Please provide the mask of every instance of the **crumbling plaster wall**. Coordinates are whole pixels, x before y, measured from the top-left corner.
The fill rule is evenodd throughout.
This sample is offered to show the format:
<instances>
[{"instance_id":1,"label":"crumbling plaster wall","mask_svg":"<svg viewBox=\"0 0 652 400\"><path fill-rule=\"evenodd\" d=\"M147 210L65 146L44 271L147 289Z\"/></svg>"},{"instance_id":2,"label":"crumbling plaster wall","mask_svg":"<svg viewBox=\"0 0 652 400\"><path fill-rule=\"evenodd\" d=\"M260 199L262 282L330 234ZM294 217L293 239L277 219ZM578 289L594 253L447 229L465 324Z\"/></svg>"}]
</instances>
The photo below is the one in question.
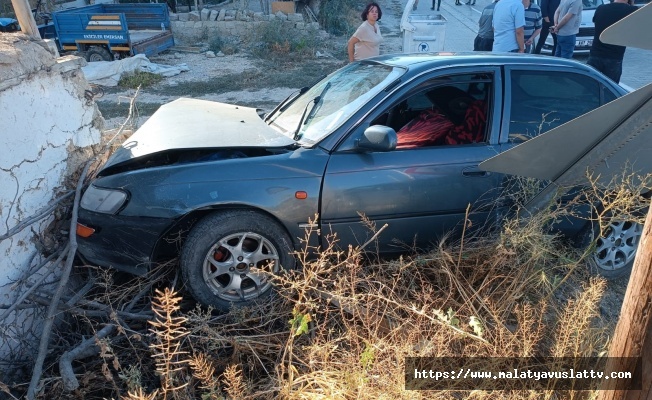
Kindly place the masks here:
<instances>
[{"instance_id":1,"label":"crumbling plaster wall","mask_svg":"<svg viewBox=\"0 0 652 400\"><path fill-rule=\"evenodd\" d=\"M22 33L0 34L0 238L45 207L64 192L64 181L91 152L89 147L99 142L102 119L93 101L89 102L83 97L88 84L79 67L85 62L77 57L59 57L49 51L42 41L32 41ZM0 242L0 305L12 304L19 295L18 286L13 283L40 260L38 237L53 220L50 215ZM31 352L24 347L34 343L28 331L32 318L23 311L0 323L0 360L7 362L18 355L25 356Z\"/></svg>"}]
</instances>

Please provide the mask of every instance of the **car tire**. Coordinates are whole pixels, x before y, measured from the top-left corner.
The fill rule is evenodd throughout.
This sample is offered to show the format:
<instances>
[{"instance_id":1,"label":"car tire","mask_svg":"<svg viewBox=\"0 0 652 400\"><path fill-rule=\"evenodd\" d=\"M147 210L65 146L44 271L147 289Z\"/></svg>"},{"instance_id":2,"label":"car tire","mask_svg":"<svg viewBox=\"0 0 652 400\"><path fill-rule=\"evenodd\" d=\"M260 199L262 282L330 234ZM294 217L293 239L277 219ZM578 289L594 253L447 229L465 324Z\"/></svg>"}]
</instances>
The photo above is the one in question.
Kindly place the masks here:
<instances>
[{"instance_id":1,"label":"car tire","mask_svg":"<svg viewBox=\"0 0 652 400\"><path fill-rule=\"evenodd\" d=\"M105 48L96 46L91 46L84 54L85 59L89 62L104 61L113 61L113 57L109 51Z\"/></svg>"},{"instance_id":2,"label":"car tire","mask_svg":"<svg viewBox=\"0 0 652 400\"><path fill-rule=\"evenodd\" d=\"M592 248L592 253L589 257L589 265L591 270L608 279L615 279L629 274L632 268L640 240L642 235L643 227L640 223L629 221L614 221L601 233L596 224L589 223L579 235L586 241L590 241Z\"/></svg>"},{"instance_id":3,"label":"car tire","mask_svg":"<svg viewBox=\"0 0 652 400\"><path fill-rule=\"evenodd\" d=\"M294 269L296 264L290 239L284 228L271 218L263 214L252 211L224 211L211 214L201 220L193 227L182 248L180 259L182 274L187 288L194 298L205 306L210 306L225 312L233 306L245 306L269 295L273 291L270 276L266 274L257 274L262 268L277 275L282 269Z\"/></svg>"}]
</instances>

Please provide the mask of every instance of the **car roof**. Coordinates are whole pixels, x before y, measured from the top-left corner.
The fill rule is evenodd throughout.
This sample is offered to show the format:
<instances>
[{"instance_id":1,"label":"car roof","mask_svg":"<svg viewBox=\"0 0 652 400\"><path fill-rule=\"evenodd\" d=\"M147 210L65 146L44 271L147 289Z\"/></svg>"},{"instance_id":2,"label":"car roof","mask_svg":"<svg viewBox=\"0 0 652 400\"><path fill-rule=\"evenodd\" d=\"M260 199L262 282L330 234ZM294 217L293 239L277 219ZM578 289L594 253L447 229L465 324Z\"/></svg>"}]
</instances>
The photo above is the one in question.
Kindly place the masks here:
<instances>
[{"instance_id":1,"label":"car roof","mask_svg":"<svg viewBox=\"0 0 652 400\"><path fill-rule=\"evenodd\" d=\"M594 71L593 69L580 62L570 59L540 55L528 54L506 53L476 52L441 52L437 53L424 53L390 54L379 56L364 60L368 62L373 61L392 66L403 67L413 70L430 69L441 67L462 66L485 65L523 65L542 66L546 65L579 69L586 71Z\"/></svg>"}]
</instances>

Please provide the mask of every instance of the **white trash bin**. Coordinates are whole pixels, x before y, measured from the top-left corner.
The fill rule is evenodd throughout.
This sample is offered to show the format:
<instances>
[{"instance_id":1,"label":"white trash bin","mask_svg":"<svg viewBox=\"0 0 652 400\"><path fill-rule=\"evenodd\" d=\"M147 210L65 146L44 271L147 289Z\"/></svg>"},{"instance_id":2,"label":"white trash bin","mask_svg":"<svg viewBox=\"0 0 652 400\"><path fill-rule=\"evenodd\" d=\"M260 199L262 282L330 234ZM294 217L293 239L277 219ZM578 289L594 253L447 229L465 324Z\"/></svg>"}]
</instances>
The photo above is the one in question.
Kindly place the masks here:
<instances>
[{"instance_id":1,"label":"white trash bin","mask_svg":"<svg viewBox=\"0 0 652 400\"><path fill-rule=\"evenodd\" d=\"M439 52L444 51L445 33L445 28L446 20L440 13L424 14L411 14L414 2L414 0L408 0L401 21L401 29L403 36L403 53L424 52Z\"/></svg>"}]
</instances>

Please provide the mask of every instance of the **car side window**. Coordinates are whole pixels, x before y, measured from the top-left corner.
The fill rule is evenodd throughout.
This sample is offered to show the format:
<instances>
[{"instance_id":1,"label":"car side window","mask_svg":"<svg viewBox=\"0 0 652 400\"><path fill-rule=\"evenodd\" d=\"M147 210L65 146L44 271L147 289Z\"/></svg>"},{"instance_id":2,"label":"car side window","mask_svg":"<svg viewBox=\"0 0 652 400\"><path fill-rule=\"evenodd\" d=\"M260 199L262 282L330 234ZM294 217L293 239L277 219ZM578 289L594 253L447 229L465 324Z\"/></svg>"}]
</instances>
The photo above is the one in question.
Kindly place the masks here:
<instances>
[{"instance_id":1,"label":"car side window","mask_svg":"<svg viewBox=\"0 0 652 400\"><path fill-rule=\"evenodd\" d=\"M575 73L554 71L514 70L511 73L511 98L509 132L509 141L514 142L521 142L552 129L600 106L601 84L591 77Z\"/></svg>"},{"instance_id":2,"label":"car side window","mask_svg":"<svg viewBox=\"0 0 652 400\"><path fill-rule=\"evenodd\" d=\"M489 112L493 86L493 80L490 74L473 74L439 77L422 85L393 104L370 124L372 125L386 125L397 131L397 150L446 145L460 145L486 142Z\"/></svg>"}]
</instances>

